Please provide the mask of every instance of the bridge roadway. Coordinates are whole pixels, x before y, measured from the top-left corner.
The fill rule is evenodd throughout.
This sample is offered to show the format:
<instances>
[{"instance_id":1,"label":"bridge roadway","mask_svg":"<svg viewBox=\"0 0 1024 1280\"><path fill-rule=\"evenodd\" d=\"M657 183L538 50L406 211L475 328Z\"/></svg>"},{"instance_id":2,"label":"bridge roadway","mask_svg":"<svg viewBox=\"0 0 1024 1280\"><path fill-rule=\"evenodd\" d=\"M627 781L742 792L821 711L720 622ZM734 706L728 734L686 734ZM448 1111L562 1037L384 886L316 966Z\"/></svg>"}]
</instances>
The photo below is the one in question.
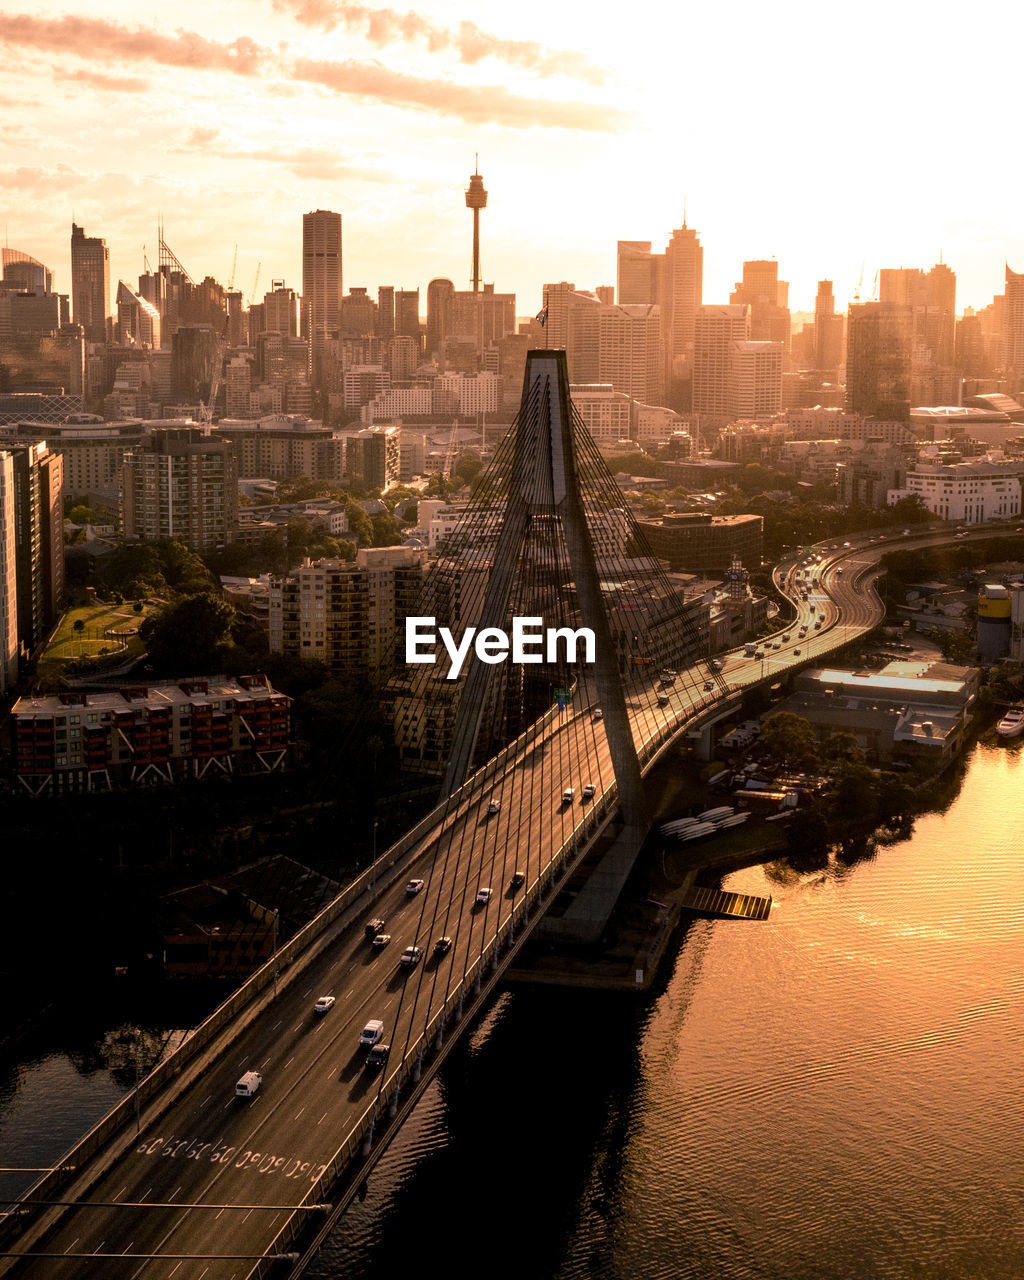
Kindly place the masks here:
<instances>
[{"instance_id":1,"label":"bridge roadway","mask_svg":"<svg viewBox=\"0 0 1024 1280\"><path fill-rule=\"evenodd\" d=\"M14 1273L37 1280L135 1280L235 1280L251 1274L296 1207L323 1199L316 1180L365 1113L406 1047L426 1027L469 963L479 957L518 899L508 883L514 870L526 872L528 893L580 821L582 785L594 783L596 805L614 784L606 738L584 702L585 694L528 746L518 761L449 817L448 856L431 868L433 841L409 873L428 880L420 895L407 897L402 883L386 889L365 912L383 916L392 942L379 952L364 940L361 920L342 928L208 1071L151 1124L145 1120L133 1146L89 1190L86 1204L69 1209L40 1246L53 1256L21 1261ZM795 584L796 559L775 570L780 586L794 598L797 620L781 625L763 661L730 653L718 678L701 670L692 694L677 686L667 707L658 707L653 686L630 704L637 746L686 721L699 702L710 705L744 686L777 678L784 670L815 660L878 623L880 604L864 594L878 558L893 544L858 541L832 550L816 566L818 584L803 601ZM371 1074L357 1045L360 1030L371 1017L383 1019L393 1056L384 1074ZM234 1082L250 1068L263 1074L263 1089L249 1102L234 1099ZM408 973L396 963L404 947L414 942L426 949L423 963ZM321 993L337 996L335 1007L318 1019L311 1007ZM432 956L433 940L444 933L454 940L447 956ZM486 884L495 890L488 906L474 909L475 890ZM573 806L558 803L568 785L577 787ZM501 801L498 815L486 815L490 799Z\"/></svg>"}]
</instances>

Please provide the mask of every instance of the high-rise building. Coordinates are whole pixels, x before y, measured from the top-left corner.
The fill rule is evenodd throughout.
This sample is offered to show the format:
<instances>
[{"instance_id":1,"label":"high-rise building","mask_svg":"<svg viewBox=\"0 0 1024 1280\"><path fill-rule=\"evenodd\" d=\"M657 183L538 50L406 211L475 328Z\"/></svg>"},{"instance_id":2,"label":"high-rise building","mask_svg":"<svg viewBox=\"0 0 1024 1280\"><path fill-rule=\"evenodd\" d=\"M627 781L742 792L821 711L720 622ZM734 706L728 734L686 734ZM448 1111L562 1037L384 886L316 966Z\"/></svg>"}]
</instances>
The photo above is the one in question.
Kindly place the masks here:
<instances>
[{"instance_id":1,"label":"high-rise building","mask_svg":"<svg viewBox=\"0 0 1024 1280\"><path fill-rule=\"evenodd\" d=\"M105 342L107 337L107 320L110 310L109 252L103 238L87 237L81 227L72 223L71 248L72 295L73 321L81 326L88 341Z\"/></svg>"},{"instance_id":2,"label":"high-rise building","mask_svg":"<svg viewBox=\"0 0 1024 1280\"><path fill-rule=\"evenodd\" d=\"M882 269L879 280L879 297L881 302L909 307L911 314L912 336L910 397L913 405L953 404L959 400L959 375L955 369L955 318L956 276L947 265L939 263L926 272L916 268Z\"/></svg>"},{"instance_id":3,"label":"high-rise building","mask_svg":"<svg viewBox=\"0 0 1024 1280\"><path fill-rule=\"evenodd\" d=\"M872 418L909 421L911 380L911 357L913 337L912 312L910 306L894 303L870 302L850 306L847 327L846 392L847 409Z\"/></svg>"},{"instance_id":4,"label":"high-rise building","mask_svg":"<svg viewBox=\"0 0 1024 1280\"><path fill-rule=\"evenodd\" d=\"M234 452L229 442L209 437L197 428L159 429L142 446L125 451L122 470L121 514L123 535L150 541L174 537L200 554L219 550L234 539L237 526L238 474Z\"/></svg>"},{"instance_id":5,"label":"high-rise building","mask_svg":"<svg viewBox=\"0 0 1024 1280\"><path fill-rule=\"evenodd\" d=\"M693 390L692 399L694 412L727 419L731 414L731 384L734 344L749 341L749 308L744 304L698 306L694 319L694 341L692 363Z\"/></svg>"},{"instance_id":6,"label":"high-rise building","mask_svg":"<svg viewBox=\"0 0 1024 1280\"><path fill-rule=\"evenodd\" d=\"M324 210L317 210L303 215L302 336L313 343L315 352L329 339L337 335L340 325L340 310L343 293L342 280L342 214Z\"/></svg>"},{"instance_id":7,"label":"high-rise building","mask_svg":"<svg viewBox=\"0 0 1024 1280\"><path fill-rule=\"evenodd\" d=\"M62 495L63 491L63 466L60 454L50 450L46 442L0 436L0 449L10 460L8 500L13 493L13 513L17 643L20 656L29 659L46 639L64 605L65 592ZM0 523L0 555L4 555L4 534Z\"/></svg>"},{"instance_id":8,"label":"high-rise building","mask_svg":"<svg viewBox=\"0 0 1024 1280\"><path fill-rule=\"evenodd\" d=\"M455 287L451 280L444 278L436 278L430 282L427 288L427 307L426 352L428 358L441 357L445 340L449 334L452 316L452 306L455 294Z\"/></svg>"},{"instance_id":9,"label":"high-rise building","mask_svg":"<svg viewBox=\"0 0 1024 1280\"><path fill-rule=\"evenodd\" d=\"M283 280L273 281L272 291L264 294L263 311L263 326L266 331L276 331L286 338L299 336L299 299L294 290L286 286Z\"/></svg>"},{"instance_id":10,"label":"high-rise building","mask_svg":"<svg viewBox=\"0 0 1024 1280\"><path fill-rule=\"evenodd\" d=\"M0 263L2 263L2 281L7 288L24 290L37 294L48 294L52 292L53 272L42 263L22 251L6 247L0 248Z\"/></svg>"},{"instance_id":11,"label":"high-rise building","mask_svg":"<svg viewBox=\"0 0 1024 1280\"><path fill-rule=\"evenodd\" d=\"M515 306L516 294L495 293L493 284L484 284L479 292L453 291L450 303L450 316L447 337L458 343L470 344L479 356L490 344L516 332ZM428 296L428 327L430 320L430 305Z\"/></svg>"},{"instance_id":12,"label":"high-rise building","mask_svg":"<svg viewBox=\"0 0 1024 1280\"><path fill-rule=\"evenodd\" d=\"M778 279L778 263L774 260L754 260L743 263L742 280L737 283L730 299L731 304L747 304L750 308L750 335L752 341L767 342L782 342L788 351L790 339L790 313L788 307L788 283Z\"/></svg>"},{"instance_id":13,"label":"high-rise building","mask_svg":"<svg viewBox=\"0 0 1024 1280\"><path fill-rule=\"evenodd\" d=\"M190 405L201 402L209 404L211 390L217 375L217 364L220 357L221 345L216 331L209 325L181 326L174 334L171 343L171 365L172 393L178 403Z\"/></svg>"},{"instance_id":14,"label":"high-rise building","mask_svg":"<svg viewBox=\"0 0 1024 1280\"><path fill-rule=\"evenodd\" d=\"M650 241L621 241L617 241L617 269L616 300L620 305L647 304L656 302L656 283L655 260L652 254L652 245Z\"/></svg>"},{"instance_id":15,"label":"high-rise building","mask_svg":"<svg viewBox=\"0 0 1024 1280\"><path fill-rule=\"evenodd\" d=\"M632 305L602 305L597 309L598 329L598 382L610 384L614 389L644 403L655 405L662 404L664 388L660 309L656 306L636 304Z\"/></svg>"},{"instance_id":16,"label":"high-rise building","mask_svg":"<svg viewBox=\"0 0 1024 1280\"><path fill-rule=\"evenodd\" d=\"M11 453L0 448L0 696L5 695L17 679L18 669L18 635L17 580L15 549L15 529L14 461Z\"/></svg>"},{"instance_id":17,"label":"high-rise building","mask_svg":"<svg viewBox=\"0 0 1024 1280\"><path fill-rule=\"evenodd\" d=\"M702 302L703 251L696 232L684 222L683 226L674 231L659 264L658 291L656 301L660 304L667 377L674 382L687 382L693 375L696 314Z\"/></svg>"},{"instance_id":18,"label":"high-rise building","mask_svg":"<svg viewBox=\"0 0 1024 1280\"><path fill-rule=\"evenodd\" d=\"M1024 390L1024 273L1013 272L1007 264L1005 270L1005 286L1002 323L1003 339L1003 366L1008 384L1007 389L1012 395Z\"/></svg>"},{"instance_id":19,"label":"high-rise building","mask_svg":"<svg viewBox=\"0 0 1024 1280\"><path fill-rule=\"evenodd\" d=\"M782 341L737 341L732 346L728 399L730 416L737 418L755 418L779 413L782 408L784 346Z\"/></svg>"},{"instance_id":20,"label":"high-rise building","mask_svg":"<svg viewBox=\"0 0 1024 1280\"><path fill-rule=\"evenodd\" d=\"M152 303L135 293L123 281L119 281L116 297L117 310L116 329L117 340L123 345L132 345L142 347L159 348L161 344L161 317L159 311Z\"/></svg>"},{"instance_id":21,"label":"high-rise building","mask_svg":"<svg viewBox=\"0 0 1024 1280\"><path fill-rule=\"evenodd\" d=\"M843 338L844 318L836 314L832 280L820 280L818 284L815 306L814 335L814 368L821 373L835 377L843 361Z\"/></svg>"},{"instance_id":22,"label":"high-rise building","mask_svg":"<svg viewBox=\"0 0 1024 1280\"><path fill-rule=\"evenodd\" d=\"M479 213L487 205L487 192L484 187L482 178L477 169L471 177L469 186L465 194L466 206L473 211L473 239L471 284L474 292L479 290L481 282L479 228Z\"/></svg>"},{"instance_id":23,"label":"high-rise building","mask_svg":"<svg viewBox=\"0 0 1024 1280\"><path fill-rule=\"evenodd\" d=\"M394 295L394 333L406 335L415 339L418 345L421 341L421 336L419 314L419 289L412 290L396 289Z\"/></svg>"}]
</instances>

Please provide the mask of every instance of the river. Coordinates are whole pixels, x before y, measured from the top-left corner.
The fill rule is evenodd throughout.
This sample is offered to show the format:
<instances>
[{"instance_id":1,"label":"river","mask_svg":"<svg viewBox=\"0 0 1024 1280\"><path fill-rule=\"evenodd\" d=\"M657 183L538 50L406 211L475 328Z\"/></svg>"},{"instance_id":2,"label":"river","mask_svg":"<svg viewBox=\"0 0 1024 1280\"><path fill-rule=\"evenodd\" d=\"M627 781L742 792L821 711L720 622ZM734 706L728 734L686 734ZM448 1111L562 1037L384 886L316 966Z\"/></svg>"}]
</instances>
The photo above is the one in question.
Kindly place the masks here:
<instances>
[{"instance_id":1,"label":"river","mask_svg":"<svg viewBox=\"0 0 1024 1280\"><path fill-rule=\"evenodd\" d=\"M979 745L966 762L962 783L945 812L920 817L909 839L878 850L873 858L800 876L755 867L727 877L727 888L773 896L768 923L696 921L687 927L655 990L639 1002L622 996L520 987L504 993L431 1088L369 1181L366 1197L349 1208L310 1274L318 1280L355 1280L443 1267L447 1275L559 1280L712 1277L716 1280L861 1280L1018 1280L1024 1273L1024 1102L1017 1082L1024 1051L1024 840L1019 814L1024 772L1022 748ZM48 1048L13 1065L0 1087L0 1145L7 1164L57 1158L73 1129L102 1111L123 1089L103 1068L75 1069L61 1050Z\"/></svg>"}]
</instances>

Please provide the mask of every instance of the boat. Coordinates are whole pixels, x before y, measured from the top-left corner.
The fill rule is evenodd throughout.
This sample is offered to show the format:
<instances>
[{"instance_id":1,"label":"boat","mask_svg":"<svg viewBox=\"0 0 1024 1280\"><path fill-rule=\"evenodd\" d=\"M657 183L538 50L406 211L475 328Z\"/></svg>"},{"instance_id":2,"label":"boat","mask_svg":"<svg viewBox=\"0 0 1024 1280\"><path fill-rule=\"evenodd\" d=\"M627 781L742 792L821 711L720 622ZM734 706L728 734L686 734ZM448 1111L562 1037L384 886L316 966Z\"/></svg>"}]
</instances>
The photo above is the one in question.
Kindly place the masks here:
<instances>
[{"instance_id":1,"label":"boat","mask_svg":"<svg viewBox=\"0 0 1024 1280\"><path fill-rule=\"evenodd\" d=\"M1015 706L1008 710L1006 714L997 724L996 731L999 736L1007 738L1018 737L1024 730L1024 706Z\"/></svg>"}]
</instances>

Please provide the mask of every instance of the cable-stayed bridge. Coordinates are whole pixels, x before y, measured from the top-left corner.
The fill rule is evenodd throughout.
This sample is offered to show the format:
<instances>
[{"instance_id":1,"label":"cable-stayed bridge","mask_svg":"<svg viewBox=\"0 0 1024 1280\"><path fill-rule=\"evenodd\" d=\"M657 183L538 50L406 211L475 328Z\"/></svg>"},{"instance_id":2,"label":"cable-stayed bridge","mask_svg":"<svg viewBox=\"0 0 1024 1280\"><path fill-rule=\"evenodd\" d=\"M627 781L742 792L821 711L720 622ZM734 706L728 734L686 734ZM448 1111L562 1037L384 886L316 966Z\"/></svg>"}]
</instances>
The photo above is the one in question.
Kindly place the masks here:
<instances>
[{"instance_id":1,"label":"cable-stayed bridge","mask_svg":"<svg viewBox=\"0 0 1024 1280\"><path fill-rule=\"evenodd\" d=\"M33 1277L240 1277L302 1272L330 1202L340 1208L409 1111L449 1048L539 921L561 938L585 941L599 937L647 832L641 773L681 730L714 716L736 692L847 642L880 620L879 606L863 596L873 572L871 556L843 579L822 566L820 590L798 607L823 625L800 645L791 641L760 661L731 656L720 674L708 670L701 612L648 554L603 462L569 402L564 353L543 351L528 358L521 412L477 490L462 526L449 541L416 609L459 637L468 626L509 632L515 617L539 618L547 629L594 633L594 662L560 642L548 662L470 661L456 680L447 652L432 663L396 664L387 686L405 763L437 776L439 805L209 1019L4 1220L3 1250L32 1257L0 1259L0 1270ZM570 903L560 891L572 869L597 842L604 851L586 886ZM388 1060L374 1070L359 1035L370 1020L382 1021ZM235 1083L246 1070L260 1072L263 1086L250 1099L235 1099ZM372 946L363 927L379 918L389 943ZM335 996L335 1006L319 1017L312 1004L322 994ZM408 947L421 948L413 963L399 962Z\"/></svg>"}]
</instances>

